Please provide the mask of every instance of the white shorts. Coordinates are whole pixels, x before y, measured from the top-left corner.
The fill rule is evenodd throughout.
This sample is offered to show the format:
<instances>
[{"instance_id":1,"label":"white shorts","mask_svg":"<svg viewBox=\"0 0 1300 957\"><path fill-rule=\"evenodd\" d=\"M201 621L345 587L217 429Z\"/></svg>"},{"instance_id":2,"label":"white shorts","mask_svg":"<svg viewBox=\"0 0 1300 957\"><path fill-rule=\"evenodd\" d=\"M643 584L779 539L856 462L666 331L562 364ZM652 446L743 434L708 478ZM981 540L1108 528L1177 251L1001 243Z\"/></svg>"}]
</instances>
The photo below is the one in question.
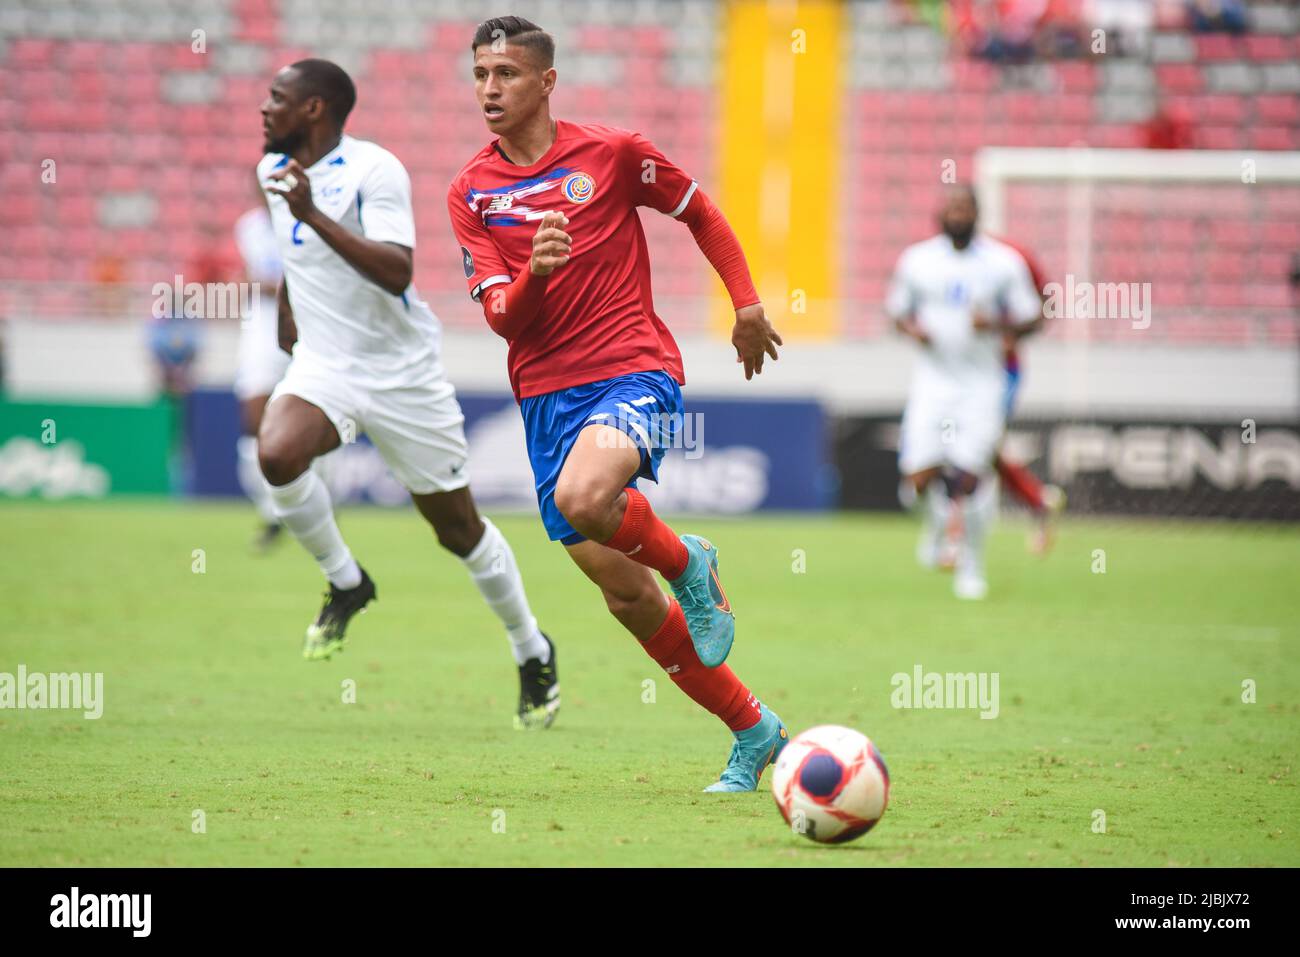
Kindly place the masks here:
<instances>
[{"instance_id":1,"label":"white shorts","mask_svg":"<svg viewBox=\"0 0 1300 957\"><path fill-rule=\"evenodd\" d=\"M238 347L237 369L234 382L234 393L240 401L270 395L284 375L290 361L290 356L278 347L278 311L274 298L261 297L248 318L241 325Z\"/></svg>"},{"instance_id":2,"label":"white shorts","mask_svg":"<svg viewBox=\"0 0 1300 957\"><path fill-rule=\"evenodd\" d=\"M334 425L344 445L355 440L363 432L368 436L398 481L412 493L422 495L456 490L468 486L468 447L463 428L464 416L451 383L439 375L397 386L376 387L358 377L328 369L297 352L271 397L271 402L285 393L297 396L321 409Z\"/></svg>"},{"instance_id":3,"label":"white shorts","mask_svg":"<svg viewBox=\"0 0 1300 957\"><path fill-rule=\"evenodd\" d=\"M902 474L909 475L931 468L948 465L976 475L985 473L992 465L996 449L1005 429L1002 400L998 394L991 392L987 395L941 396L914 392L909 398L903 415L899 446L899 469Z\"/></svg>"}]
</instances>

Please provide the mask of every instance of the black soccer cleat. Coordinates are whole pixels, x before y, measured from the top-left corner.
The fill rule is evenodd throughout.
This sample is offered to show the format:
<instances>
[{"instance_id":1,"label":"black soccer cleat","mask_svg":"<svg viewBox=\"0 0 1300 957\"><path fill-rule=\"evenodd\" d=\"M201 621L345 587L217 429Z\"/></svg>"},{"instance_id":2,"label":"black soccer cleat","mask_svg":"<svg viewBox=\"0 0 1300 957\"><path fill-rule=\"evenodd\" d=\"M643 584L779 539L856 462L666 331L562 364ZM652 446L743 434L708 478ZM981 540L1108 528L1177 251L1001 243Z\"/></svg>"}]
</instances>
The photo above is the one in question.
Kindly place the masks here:
<instances>
[{"instance_id":1,"label":"black soccer cleat","mask_svg":"<svg viewBox=\"0 0 1300 957\"><path fill-rule=\"evenodd\" d=\"M316 620L307 630L303 653L303 657L308 660L325 660L343 648L346 629L351 619L357 614L364 611L366 604L378 598L375 584L365 570L361 569L362 579L359 585L351 589L343 590L331 584L324 604Z\"/></svg>"},{"instance_id":2,"label":"black soccer cleat","mask_svg":"<svg viewBox=\"0 0 1300 957\"><path fill-rule=\"evenodd\" d=\"M548 728L553 722L560 706L560 695L555 648L549 637L543 631L542 636L550 649L549 659L544 665L540 658L529 659L519 666L520 694L517 712L513 719L515 730L538 730Z\"/></svg>"}]
</instances>

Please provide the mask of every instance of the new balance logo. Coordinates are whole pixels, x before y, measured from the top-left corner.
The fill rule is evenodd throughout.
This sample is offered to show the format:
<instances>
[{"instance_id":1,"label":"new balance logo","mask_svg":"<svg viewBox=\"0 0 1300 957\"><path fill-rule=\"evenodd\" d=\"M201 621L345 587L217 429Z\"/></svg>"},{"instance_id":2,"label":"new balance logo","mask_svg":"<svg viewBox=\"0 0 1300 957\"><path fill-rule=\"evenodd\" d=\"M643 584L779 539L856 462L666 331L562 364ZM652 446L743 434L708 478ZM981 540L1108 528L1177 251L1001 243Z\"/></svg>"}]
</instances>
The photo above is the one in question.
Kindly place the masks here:
<instances>
[{"instance_id":1,"label":"new balance logo","mask_svg":"<svg viewBox=\"0 0 1300 957\"><path fill-rule=\"evenodd\" d=\"M673 674L678 673L680 669L679 665L674 664L665 669L667 674Z\"/></svg>"}]
</instances>

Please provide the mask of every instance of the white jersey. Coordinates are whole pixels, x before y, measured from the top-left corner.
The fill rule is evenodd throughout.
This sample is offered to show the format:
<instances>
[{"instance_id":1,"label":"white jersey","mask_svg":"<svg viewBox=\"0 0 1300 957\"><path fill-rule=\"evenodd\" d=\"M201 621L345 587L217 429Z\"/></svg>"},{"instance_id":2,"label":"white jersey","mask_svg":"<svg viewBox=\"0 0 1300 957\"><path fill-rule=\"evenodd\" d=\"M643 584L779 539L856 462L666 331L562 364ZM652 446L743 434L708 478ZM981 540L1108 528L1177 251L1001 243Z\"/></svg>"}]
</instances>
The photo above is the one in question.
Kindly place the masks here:
<instances>
[{"instance_id":1,"label":"white jersey","mask_svg":"<svg viewBox=\"0 0 1300 957\"><path fill-rule=\"evenodd\" d=\"M237 219L234 230L236 244L244 264L248 281L260 283L262 294L274 297L282 274L282 262L267 208L259 206L248 210Z\"/></svg>"},{"instance_id":2,"label":"white jersey","mask_svg":"<svg viewBox=\"0 0 1300 957\"><path fill-rule=\"evenodd\" d=\"M243 212L235 224L235 241L244 263L247 280L257 284L258 296L249 303L250 308L247 314L242 315L234 389L237 398L243 401L259 397L269 396L284 374L290 357L278 347L278 311L276 297L281 275L281 261L269 215L264 205Z\"/></svg>"},{"instance_id":3,"label":"white jersey","mask_svg":"<svg viewBox=\"0 0 1300 957\"><path fill-rule=\"evenodd\" d=\"M941 234L908 247L900 256L886 300L886 311L896 320L912 313L932 344L920 350L912 385L912 395L952 396L977 392L984 396L1000 396L1005 388L1003 337L995 332L978 332L972 327L976 312L992 320L1004 317L1015 325L1025 325L1038 318L1042 304L1022 256L1008 245L978 233L964 250L955 249L948 235Z\"/></svg>"},{"instance_id":4,"label":"white jersey","mask_svg":"<svg viewBox=\"0 0 1300 957\"><path fill-rule=\"evenodd\" d=\"M439 321L411 284L399 297L391 294L353 268L310 228L294 218L284 197L268 192L271 221L282 261L298 335L293 358L307 357L314 367L357 378L379 388L442 375L439 359L441 332ZM372 240L399 244L414 249L416 242L409 176L398 158L378 145L344 135L337 147L306 170L316 207L347 229ZM265 183L271 172L288 162L282 154L266 154L256 168L259 181Z\"/></svg>"}]
</instances>

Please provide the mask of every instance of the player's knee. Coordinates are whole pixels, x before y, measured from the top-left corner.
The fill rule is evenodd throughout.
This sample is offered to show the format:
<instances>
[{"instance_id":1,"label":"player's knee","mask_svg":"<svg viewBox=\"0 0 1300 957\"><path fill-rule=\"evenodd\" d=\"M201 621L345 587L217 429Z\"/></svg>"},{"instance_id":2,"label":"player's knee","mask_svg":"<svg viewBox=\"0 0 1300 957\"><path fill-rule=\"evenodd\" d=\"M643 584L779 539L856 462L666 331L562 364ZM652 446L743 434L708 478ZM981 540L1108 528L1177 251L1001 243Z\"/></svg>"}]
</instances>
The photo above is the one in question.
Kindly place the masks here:
<instances>
[{"instance_id":1,"label":"player's knee","mask_svg":"<svg viewBox=\"0 0 1300 957\"><path fill-rule=\"evenodd\" d=\"M281 441L273 435L264 434L259 436L258 449L259 464L263 475L272 486L280 486L288 484L303 474L310 465L310 459L305 459L286 442Z\"/></svg>"},{"instance_id":2,"label":"player's knee","mask_svg":"<svg viewBox=\"0 0 1300 957\"><path fill-rule=\"evenodd\" d=\"M475 516L458 517L448 520L441 520L433 527L438 542L445 549L462 558L469 555L481 539L485 528Z\"/></svg>"},{"instance_id":3,"label":"player's knee","mask_svg":"<svg viewBox=\"0 0 1300 957\"><path fill-rule=\"evenodd\" d=\"M950 494L968 496L973 494L979 483L979 475L960 469L953 469L950 475Z\"/></svg>"},{"instance_id":4,"label":"player's knee","mask_svg":"<svg viewBox=\"0 0 1300 957\"><path fill-rule=\"evenodd\" d=\"M585 536L599 540L604 529L610 504L604 491L593 485L574 481L560 483L557 487L555 495L555 503L560 512L574 529Z\"/></svg>"}]
</instances>

